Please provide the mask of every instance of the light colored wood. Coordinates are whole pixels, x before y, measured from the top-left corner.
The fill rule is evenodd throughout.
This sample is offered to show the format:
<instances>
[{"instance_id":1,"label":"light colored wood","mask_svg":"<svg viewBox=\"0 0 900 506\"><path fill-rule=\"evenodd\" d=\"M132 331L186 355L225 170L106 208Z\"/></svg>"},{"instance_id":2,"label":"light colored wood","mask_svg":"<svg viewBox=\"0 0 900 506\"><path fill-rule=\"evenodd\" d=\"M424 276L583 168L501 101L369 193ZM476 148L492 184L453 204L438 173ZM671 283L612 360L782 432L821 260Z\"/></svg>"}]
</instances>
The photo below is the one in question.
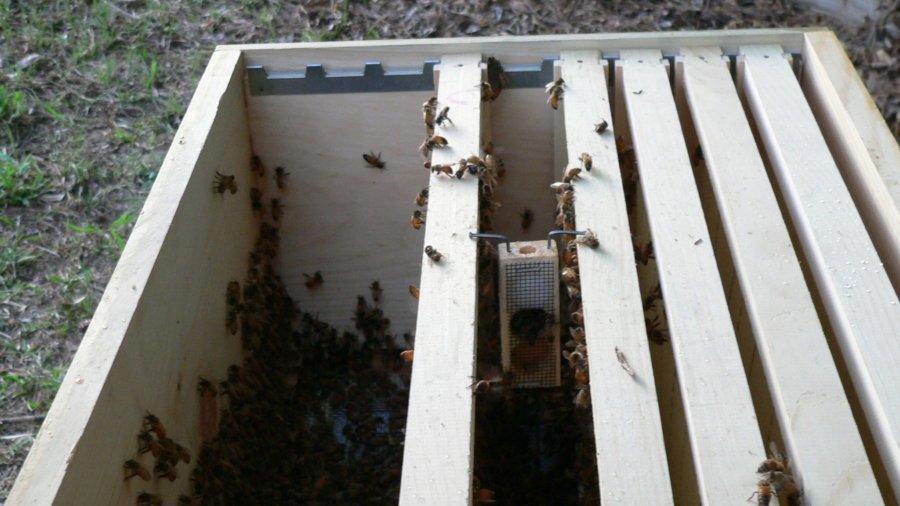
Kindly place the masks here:
<instances>
[{"instance_id":1,"label":"light colored wood","mask_svg":"<svg viewBox=\"0 0 900 506\"><path fill-rule=\"evenodd\" d=\"M685 95L701 145L743 295L787 447L795 472L802 480L805 500L812 504L883 503L847 400L785 225L726 63L719 48L684 50L683 82Z\"/></svg>"},{"instance_id":2,"label":"light colored wood","mask_svg":"<svg viewBox=\"0 0 900 506\"><path fill-rule=\"evenodd\" d=\"M263 65L271 71L297 70L300 65L308 63L321 63L334 68L361 68L366 61L378 60L388 67L418 67L426 59L436 60L450 52L476 52L493 55L505 63L537 63L542 56L554 56L565 50L596 49L606 52L624 49L659 49L673 51L681 47L718 45L734 52L742 44L778 44L798 52L802 47L804 33L813 29L748 29L744 30L573 34L568 35L504 36L433 39L358 41L315 43L286 43L218 46L217 50L242 50L248 65Z\"/></svg>"},{"instance_id":3,"label":"light colored wood","mask_svg":"<svg viewBox=\"0 0 900 506\"><path fill-rule=\"evenodd\" d=\"M857 211L799 86L782 54L781 47L758 46L742 48L744 72L743 87L813 274L852 377L895 491L900 490L900 391L896 388L900 381L900 349L895 341L900 334L900 304Z\"/></svg>"},{"instance_id":4,"label":"light colored wood","mask_svg":"<svg viewBox=\"0 0 900 506\"><path fill-rule=\"evenodd\" d=\"M474 434L474 404L470 387L475 373L475 345L477 313L477 261L476 242L468 238L468 232L478 232L478 186L476 178L469 176L460 179L431 175L429 209L424 242L437 249L445 258L436 264L423 253L421 257L422 271L419 314L416 328L415 357L412 374L401 486L400 505L470 504ZM463 54L442 57L438 97L440 103L451 106L453 126L437 131L448 139L449 147L435 150L431 160L433 164L452 163L480 151L482 104L477 86L482 78L480 54Z\"/></svg>"},{"instance_id":5,"label":"light colored wood","mask_svg":"<svg viewBox=\"0 0 900 506\"><path fill-rule=\"evenodd\" d=\"M241 362L240 337L230 335L225 327L225 288L230 280L243 280L258 224L251 214L248 197L250 148L244 104L242 59L239 51L219 51L212 56L110 281L34 445L6 502L11 505L133 504L140 491L161 493L168 504L174 504L178 494L189 490L190 465L179 465L175 483L123 482L122 462L134 457L144 409L152 411L166 426L170 436L196 456L200 448L198 377L224 378L228 364ZM237 176L238 194L214 195L210 188L216 171ZM152 466L149 455L143 465Z\"/></svg>"},{"instance_id":6,"label":"light colored wood","mask_svg":"<svg viewBox=\"0 0 900 506\"><path fill-rule=\"evenodd\" d=\"M605 74L597 51L562 51L560 71L565 83L565 122L568 163L579 166L578 156L586 152L593 157L593 170L580 173L582 179L575 182L576 229L591 229L600 241L600 247L595 249L579 246L578 251L587 344L590 364L591 395L601 499L601 503L654 504L673 504L655 385L646 332L616 147ZM623 352L636 375L630 377L620 366L615 353L616 347ZM593 127L602 120L609 123L608 131L598 135Z\"/></svg>"},{"instance_id":7,"label":"light colored wood","mask_svg":"<svg viewBox=\"0 0 900 506\"><path fill-rule=\"evenodd\" d=\"M285 210L282 222L280 273L290 293L302 309L343 330L354 331L353 310L356 295L369 295L369 284L378 279L384 291L382 308L391 322L391 331L399 335L415 329L417 301L408 295L408 285L418 285L424 231L415 231L408 221L416 207L414 197L429 184L429 174L417 149L425 136L420 105L435 93L427 92L247 97L253 147L267 167L269 182L275 167L281 165L290 173L288 190L281 197ZM361 155L370 151L381 154L386 165L383 170L367 166ZM311 274L321 269L325 283L312 291L306 288L304 273ZM450 116L455 122L456 108L451 105ZM266 193L265 202L273 195Z\"/></svg>"},{"instance_id":8,"label":"light colored wood","mask_svg":"<svg viewBox=\"0 0 900 506\"><path fill-rule=\"evenodd\" d=\"M751 471L765 455L761 442L746 378L740 373L742 365L717 268L668 80L659 51L630 51L622 51L623 94L635 147L669 324L702 501L709 504L736 504L746 499L746 490L753 490L755 478Z\"/></svg>"},{"instance_id":9,"label":"light colored wood","mask_svg":"<svg viewBox=\"0 0 900 506\"><path fill-rule=\"evenodd\" d=\"M811 34L805 39L802 87L833 156L889 275L895 286L900 286L900 164L900 148L887 128L874 102L865 90L849 60L840 48L840 44L831 32L825 34ZM819 56L820 52L839 70L829 74ZM856 107L855 118L850 114L849 107Z\"/></svg>"}]
</instances>

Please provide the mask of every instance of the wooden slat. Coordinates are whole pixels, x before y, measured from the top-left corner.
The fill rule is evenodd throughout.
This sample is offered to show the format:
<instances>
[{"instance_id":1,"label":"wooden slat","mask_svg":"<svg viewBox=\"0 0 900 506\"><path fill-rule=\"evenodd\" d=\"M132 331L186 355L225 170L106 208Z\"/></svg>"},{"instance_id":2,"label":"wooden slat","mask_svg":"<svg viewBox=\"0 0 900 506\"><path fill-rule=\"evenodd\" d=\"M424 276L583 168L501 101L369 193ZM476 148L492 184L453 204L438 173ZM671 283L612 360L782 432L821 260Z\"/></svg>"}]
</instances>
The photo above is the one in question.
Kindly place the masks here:
<instances>
[{"instance_id":1,"label":"wooden slat","mask_svg":"<svg viewBox=\"0 0 900 506\"><path fill-rule=\"evenodd\" d=\"M854 85L860 80L851 63L840 49L839 43L831 33L831 37L807 37L804 51L803 74L803 88L832 153L876 248L894 285L900 285L900 175L900 147L888 130L874 102L865 90ZM834 84L812 43L816 40L826 56L841 57L843 81ZM865 114L856 124L838 92L839 84L846 100L858 103L876 115ZM870 152L863 137L864 132L868 139L880 141L883 147L877 153Z\"/></svg>"},{"instance_id":2,"label":"wooden slat","mask_svg":"<svg viewBox=\"0 0 900 506\"><path fill-rule=\"evenodd\" d=\"M602 245L596 249L579 246L579 261L587 343L590 360L591 394L601 500L604 504L618 501L633 504L669 504L673 502L656 392L632 247L604 70L599 61L599 51L562 51L560 71L566 84L563 105L568 162L580 166L579 157L584 151L593 157L593 171L581 173L582 179L576 182L575 212L577 229L592 229ZM620 366L615 353L616 346L624 353L637 376L631 377ZM593 126L602 120L609 123L609 129L599 136Z\"/></svg>"},{"instance_id":3,"label":"wooden slat","mask_svg":"<svg viewBox=\"0 0 900 506\"><path fill-rule=\"evenodd\" d=\"M900 347L896 344L900 331L900 305L895 291L890 282L799 86L779 46L742 47L744 72L743 87L814 277L873 432L895 491L900 489L900 388Z\"/></svg>"},{"instance_id":4,"label":"wooden slat","mask_svg":"<svg viewBox=\"0 0 900 506\"><path fill-rule=\"evenodd\" d=\"M883 502L820 323L763 164L727 65L717 47L684 51L683 69L676 78L684 81L684 91L699 139L749 316L789 455L802 478L805 500L811 504L842 503L879 504Z\"/></svg>"},{"instance_id":5,"label":"wooden slat","mask_svg":"<svg viewBox=\"0 0 900 506\"><path fill-rule=\"evenodd\" d=\"M678 371L702 501L706 504L737 504L745 500L754 483L754 470L764 455L750 395L706 225L668 79L659 51L629 51L621 54L623 94L635 147L661 282Z\"/></svg>"},{"instance_id":6,"label":"wooden slat","mask_svg":"<svg viewBox=\"0 0 900 506\"><path fill-rule=\"evenodd\" d=\"M228 365L241 362L241 339L225 330L225 291L228 281L244 279L247 269L247 255L259 227L250 210L248 193L252 179L249 169L250 141L244 104L243 75L240 51L218 51L212 56L101 300L32 449L6 502L11 505L133 504L139 491L159 493L167 504L174 504L179 493L189 490L190 466L178 466L178 479L173 483L123 482L122 463L134 457L144 409L152 411L166 426L170 437L197 456L202 442L198 428L200 407L196 391L197 377L224 378ZM215 171L236 175L238 194L214 195L211 189ZM151 468L153 461L148 454L142 458L145 467Z\"/></svg>"},{"instance_id":7,"label":"wooden slat","mask_svg":"<svg viewBox=\"0 0 900 506\"><path fill-rule=\"evenodd\" d=\"M406 505L470 504L473 457L474 405L470 388L475 372L475 347L477 308L476 244L467 234L478 230L478 187L476 178L466 177L460 180L443 176L431 176L425 245L433 245L445 258L437 264L423 254L419 306L402 475L400 503ZM482 79L480 54L449 55L442 58L438 94L439 103L451 106L452 127L438 129L437 133L447 138L450 146L435 150L432 159L433 164L453 163L470 155L479 153L481 130L481 104L478 86Z\"/></svg>"}]
</instances>

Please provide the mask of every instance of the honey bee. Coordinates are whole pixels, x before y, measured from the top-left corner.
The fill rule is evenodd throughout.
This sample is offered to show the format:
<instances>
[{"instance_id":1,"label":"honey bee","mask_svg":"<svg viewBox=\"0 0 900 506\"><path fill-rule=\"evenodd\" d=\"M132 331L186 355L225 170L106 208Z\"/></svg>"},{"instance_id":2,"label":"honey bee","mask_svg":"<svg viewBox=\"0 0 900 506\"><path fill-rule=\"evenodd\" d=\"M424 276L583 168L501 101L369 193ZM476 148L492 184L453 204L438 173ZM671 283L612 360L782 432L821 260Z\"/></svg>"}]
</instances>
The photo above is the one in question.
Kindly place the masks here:
<instances>
[{"instance_id":1,"label":"honey bee","mask_svg":"<svg viewBox=\"0 0 900 506\"><path fill-rule=\"evenodd\" d=\"M468 387L472 390L473 395L482 396L488 394L492 390L492 386L493 380L486 380L482 379L473 383Z\"/></svg>"},{"instance_id":2,"label":"honey bee","mask_svg":"<svg viewBox=\"0 0 900 506\"><path fill-rule=\"evenodd\" d=\"M376 280L371 283L369 288L371 293L373 302L375 303L376 307L381 303L383 295L383 290L381 286L379 281Z\"/></svg>"},{"instance_id":3,"label":"honey bee","mask_svg":"<svg viewBox=\"0 0 900 506\"><path fill-rule=\"evenodd\" d=\"M410 222L412 226L415 230L420 230L425 223L425 214L420 210L415 210L412 215Z\"/></svg>"},{"instance_id":4,"label":"honey bee","mask_svg":"<svg viewBox=\"0 0 900 506\"><path fill-rule=\"evenodd\" d=\"M657 316L653 320L645 318L645 324L648 337L651 341L658 345L662 345L668 341L668 334L662 327Z\"/></svg>"},{"instance_id":5,"label":"honey bee","mask_svg":"<svg viewBox=\"0 0 900 506\"><path fill-rule=\"evenodd\" d=\"M149 452L155 457L159 457L163 450L159 444L148 431L143 431L138 434L138 454L140 455Z\"/></svg>"},{"instance_id":6,"label":"honey bee","mask_svg":"<svg viewBox=\"0 0 900 506\"><path fill-rule=\"evenodd\" d=\"M573 340L577 343L583 343L585 339L586 334L584 328L579 326L580 327L570 327L570 334Z\"/></svg>"},{"instance_id":7,"label":"honey bee","mask_svg":"<svg viewBox=\"0 0 900 506\"><path fill-rule=\"evenodd\" d=\"M558 193L560 193L574 189L574 187L571 183L565 182L556 182L552 184L551 183L550 188L554 190Z\"/></svg>"},{"instance_id":8,"label":"honey bee","mask_svg":"<svg viewBox=\"0 0 900 506\"><path fill-rule=\"evenodd\" d=\"M433 150L435 148L440 148L444 147L448 145L446 138L437 135L433 135L426 138L420 146L419 151L422 155L427 157Z\"/></svg>"},{"instance_id":9,"label":"honey bee","mask_svg":"<svg viewBox=\"0 0 900 506\"><path fill-rule=\"evenodd\" d=\"M481 94L481 101L484 102L489 101L494 99L496 95L490 82L484 81L479 84L475 86L480 88Z\"/></svg>"},{"instance_id":10,"label":"honey bee","mask_svg":"<svg viewBox=\"0 0 900 506\"><path fill-rule=\"evenodd\" d=\"M424 121L428 135L432 134L434 130L435 116L435 112L437 104L437 97L432 97L425 102L424 101L422 108Z\"/></svg>"},{"instance_id":11,"label":"honey bee","mask_svg":"<svg viewBox=\"0 0 900 506\"><path fill-rule=\"evenodd\" d=\"M415 198L415 204L418 206L423 207L427 206L429 193L429 187L424 187Z\"/></svg>"},{"instance_id":12,"label":"honey bee","mask_svg":"<svg viewBox=\"0 0 900 506\"><path fill-rule=\"evenodd\" d=\"M757 484L757 489L747 500L748 502L752 500L754 496L756 496L758 506L770 506L773 495L774 495L769 481L765 479L760 479Z\"/></svg>"},{"instance_id":13,"label":"honey bee","mask_svg":"<svg viewBox=\"0 0 900 506\"><path fill-rule=\"evenodd\" d=\"M435 123L440 126L444 126L443 123L447 121L450 125L453 123L449 116L449 112L450 106L445 106L440 112L436 118Z\"/></svg>"},{"instance_id":14,"label":"honey bee","mask_svg":"<svg viewBox=\"0 0 900 506\"><path fill-rule=\"evenodd\" d=\"M493 92L490 100L496 100L502 92L509 79L500 61L493 57L488 57L486 63L486 69L488 81L491 85Z\"/></svg>"},{"instance_id":15,"label":"honey bee","mask_svg":"<svg viewBox=\"0 0 900 506\"><path fill-rule=\"evenodd\" d=\"M693 166L698 166L701 161L705 161L704 154L703 156L702 146L698 144L691 157L691 161Z\"/></svg>"},{"instance_id":16,"label":"honey bee","mask_svg":"<svg viewBox=\"0 0 900 506\"><path fill-rule=\"evenodd\" d=\"M438 263L443 259L443 255L436 250L435 248L430 245L427 245L424 250L425 253L433 262Z\"/></svg>"},{"instance_id":17,"label":"honey bee","mask_svg":"<svg viewBox=\"0 0 900 506\"><path fill-rule=\"evenodd\" d=\"M309 290L313 290L319 287L323 284L324 280L321 271L317 271L312 275L304 273L302 274L305 279L306 277L305 285Z\"/></svg>"},{"instance_id":18,"label":"honey bee","mask_svg":"<svg viewBox=\"0 0 900 506\"><path fill-rule=\"evenodd\" d=\"M156 478L167 478L170 482L177 480L177 474L173 466L168 463L170 462L163 460L158 460L154 466L154 474Z\"/></svg>"},{"instance_id":19,"label":"honey bee","mask_svg":"<svg viewBox=\"0 0 900 506\"><path fill-rule=\"evenodd\" d=\"M534 215L532 211L528 208L524 208L524 211L520 214L521 220L521 228L524 230L528 230L532 224L534 220Z\"/></svg>"},{"instance_id":20,"label":"honey bee","mask_svg":"<svg viewBox=\"0 0 900 506\"><path fill-rule=\"evenodd\" d=\"M571 313L570 317L573 323L577 325L583 325L584 321L583 309L579 309L579 310Z\"/></svg>"},{"instance_id":21,"label":"honey bee","mask_svg":"<svg viewBox=\"0 0 900 506\"><path fill-rule=\"evenodd\" d=\"M261 202L262 196L262 192L257 188L251 188L250 192L251 200L251 206L254 212L261 211L263 207Z\"/></svg>"},{"instance_id":22,"label":"honey bee","mask_svg":"<svg viewBox=\"0 0 900 506\"><path fill-rule=\"evenodd\" d=\"M565 267L559 272L563 282L567 285L577 285L579 281L579 277L578 273L576 269L571 267Z\"/></svg>"},{"instance_id":23,"label":"honey bee","mask_svg":"<svg viewBox=\"0 0 900 506\"><path fill-rule=\"evenodd\" d=\"M123 465L125 476L124 480L126 481L136 476L140 477L143 481L150 481L151 475L146 469L142 467L140 463L133 459L125 461Z\"/></svg>"},{"instance_id":24,"label":"honey bee","mask_svg":"<svg viewBox=\"0 0 900 506\"><path fill-rule=\"evenodd\" d=\"M272 198L270 203L271 213L273 220L277 222L283 215L283 210L284 206L281 203L279 198Z\"/></svg>"},{"instance_id":25,"label":"honey bee","mask_svg":"<svg viewBox=\"0 0 900 506\"><path fill-rule=\"evenodd\" d=\"M660 284L656 284L651 290L643 302L644 311L648 311L652 307L656 300L661 300L662 298L661 288Z\"/></svg>"},{"instance_id":26,"label":"honey bee","mask_svg":"<svg viewBox=\"0 0 900 506\"><path fill-rule=\"evenodd\" d=\"M594 131L598 134L602 134L606 131L608 127L608 123L605 119L601 119L600 123L595 124L594 127Z\"/></svg>"},{"instance_id":27,"label":"honey bee","mask_svg":"<svg viewBox=\"0 0 900 506\"><path fill-rule=\"evenodd\" d=\"M565 83L563 79L559 78L545 86L545 90L548 95L548 102L554 110L558 110L558 102L562 97Z\"/></svg>"},{"instance_id":28,"label":"honey bee","mask_svg":"<svg viewBox=\"0 0 900 506\"><path fill-rule=\"evenodd\" d=\"M166 438L166 429L157 417L148 411L147 410L143 420L143 425L147 431L155 433L158 438Z\"/></svg>"},{"instance_id":29,"label":"honey bee","mask_svg":"<svg viewBox=\"0 0 900 506\"><path fill-rule=\"evenodd\" d=\"M579 175L581 171L581 168L575 167L569 167L566 171L563 180L564 183L571 183L575 180L581 179Z\"/></svg>"},{"instance_id":30,"label":"honey bee","mask_svg":"<svg viewBox=\"0 0 900 506\"><path fill-rule=\"evenodd\" d=\"M420 294L419 288L414 285L409 285L409 292L412 297L418 300L419 298L419 292Z\"/></svg>"},{"instance_id":31,"label":"honey bee","mask_svg":"<svg viewBox=\"0 0 900 506\"><path fill-rule=\"evenodd\" d=\"M441 164L437 165L433 165L431 168L431 171L437 174L442 173L448 176L448 177L452 177L454 174L453 166L446 164Z\"/></svg>"},{"instance_id":32,"label":"honey bee","mask_svg":"<svg viewBox=\"0 0 900 506\"><path fill-rule=\"evenodd\" d=\"M138 495L136 499L136 506L162 506L163 504L162 498L158 495L144 492Z\"/></svg>"},{"instance_id":33,"label":"honey bee","mask_svg":"<svg viewBox=\"0 0 900 506\"><path fill-rule=\"evenodd\" d=\"M411 350L405 350L400 353L400 357L405 361L408 363L412 363L413 362L414 354L414 350L410 349Z\"/></svg>"},{"instance_id":34,"label":"honey bee","mask_svg":"<svg viewBox=\"0 0 900 506\"><path fill-rule=\"evenodd\" d=\"M582 153L579 158L583 165L584 169L588 172L590 172L592 168L592 158L590 154L586 153Z\"/></svg>"},{"instance_id":35,"label":"honey bee","mask_svg":"<svg viewBox=\"0 0 900 506\"><path fill-rule=\"evenodd\" d=\"M189 451L184 447L176 443L175 446L175 451L178 459L187 464L191 462L191 456Z\"/></svg>"},{"instance_id":36,"label":"honey bee","mask_svg":"<svg viewBox=\"0 0 900 506\"><path fill-rule=\"evenodd\" d=\"M482 150L486 155L489 154L493 154L494 150L493 140L489 140L482 146Z\"/></svg>"},{"instance_id":37,"label":"honey bee","mask_svg":"<svg viewBox=\"0 0 900 506\"><path fill-rule=\"evenodd\" d=\"M570 209L574 201L575 194L573 190L568 190L557 195L558 205L557 210L559 211L567 209Z\"/></svg>"},{"instance_id":38,"label":"honey bee","mask_svg":"<svg viewBox=\"0 0 900 506\"><path fill-rule=\"evenodd\" d=\"M633 247L635 256L635 260L643 265L647 265L650 259L656 259L653 250L652 240L645 245L637 238L633 238Z\"/></svg>"},{"instance_id":39,"label":"honey bee","mask_svg":"<svg viewBox=\"0 0 900 506\"><path fill-rule=\"evenodd\" d=\"M226 190L233 194L237 193L237 186L234 175L224 175L216 171L214 178L214 192L220 194L224 194Z\"/></svg>"},{"instance_id":40,"label":"honey bee","mask_svg":"<svg viewBox=\"0 0 900 506\"><path fill-rule=\"evenodd\" d=\"M582 360L584 360L584 356L581 352L577 351L571 352L563 351L562 355L565 360L567 360L571 368L574 369L578 367Z\"/></svg>"},{"instance_id":41,"label":"honey bee","mask_svg":"<svg viewBox=\"0 0 900 506\"><path fill-rule=\"evenodd\" d=\"M626 373L633 377L635 376L635 372L630 365L627 360L623 352L617 347L615 347L615 353L620 366L624 369Z\"/></svg>"},{"instance_id":42,"label":"honey bee","mask_svg":"<svg viewBox=\"0 0 900 506\"><path fill-rule=\"evenodd\" d=\"M381 169L385 169L385 163L381 159L381 151L375 156L374 151L370 150L369 154L363 154L362 157L370 167Z\"/></svg>"},{"instance_id":43,"label":"honey bee","mask_svg":"<svg viewBox=\"0 0 900 506\"><path fill-rule=\"evenodd\" d=\"M589 407L590 403L590 396L588 387L584 387L579 389L575 397L574 402L577 408L585 408Z\"/></svg>"},{"instance_id":44,"label":"honey bee","mask_svg":"<svg viewBox=\"0 0 900 506\"><path fill-rule=\"evenodd\" d=\"M265 169L263 165L259 156L253 155L251 158L251 172L256 174L260 177L264 177L265 173Z\"/></svg>"},{"instance_id":45,"label":"honey bee","mask_svg":"<svg viewBox=\"0 0 900 506\"><path fill-rule=\"evenodd\" d=\"M218 391L213 383L208 380L204 378L200 377L198 381L198 385L197 390L201 396L213 396L213 397L218 395Z\"/></svg>"},{"instance_id":46,"label":"honey bee","mask_svg":"<svg viewBox=\"0 0 900 506\"><path fill-rule=\"evenodd\" d=\"M790 459L786 458L782 453L778 451L774 442L770 442L769 448L770 452L770 456L758 466L757 473L765 473L775 471L781 472L786 474L790 474Z\"/></svg>"},{"instance_id":47,"label":"honey bee","mask_svg":"<svg viewBox=\"0 0 900 506\"><path fill-rule=\"evenodd\" d=\"M458 179L462 179L466 172L467 165L465 159L461 160L458 162L459 167L455 172L455 177Z\"/></svg>"},{"instance_id":48,"label":"honey bee","mask_svg":"<svg viewBox=\"0 0 900 506\"><path fill-rule=\"evenodd\" d=\"M599 241L594 233L589 229L587 229L586 233L579 236L575 239L574 243L578 245L582 245L592 249L595 249L599 247Z\"/></svg>"},{"instance_id":49,"label":"honey bee","mask_svg":"<svg viewBox=\"0 0 900 506\"><path fill-rule=\"evenodd\" d=\"M773 471L768 474L767 480L771 483L775 495L786 496L789 506L799 506L802 494L802 490L798 486L792 476L779 471Z\"/></svg>"},{"instance_id":50,"label":"honey bee","mask_svg":"<svg viewBox=\"0 0 900 506\"><path fill-rule=\"evenodd\" d=\"M483 488L479 488L476 492L475 497L475 504L484 504L495 503L495 495L494 491L487 489Z\"/></svg>"},{"instance_id":51,"label":"honey bee","mask_svg":"<svg viewBox=\"0 0 900 506\"><path fill-rule=\"evenodd\" d=\"M274 178L278 188L283 190L285 187L286 178L290 175L284 167L278 166L275 170L275 174Z\"/></svg>"}]
</instances>

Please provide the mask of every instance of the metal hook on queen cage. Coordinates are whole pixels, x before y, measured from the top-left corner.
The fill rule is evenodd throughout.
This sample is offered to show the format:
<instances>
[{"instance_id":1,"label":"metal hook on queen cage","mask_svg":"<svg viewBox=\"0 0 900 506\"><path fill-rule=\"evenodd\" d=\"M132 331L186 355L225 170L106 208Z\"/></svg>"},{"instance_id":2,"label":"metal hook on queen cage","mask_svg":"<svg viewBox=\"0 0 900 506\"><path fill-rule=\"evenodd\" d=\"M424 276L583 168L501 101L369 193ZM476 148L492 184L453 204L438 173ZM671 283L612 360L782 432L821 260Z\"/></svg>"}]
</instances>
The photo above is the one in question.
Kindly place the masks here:
<instances>
[{"instance_id":1,"label":"metal hook on queen cage","mask_svg":"<svg viewBox=\"0 0 900 506\"><path fill-rule=\"evenodd\" d=\"M553 230L548 233L547 246L550 249L552 242L553 238L558 235L584 235L588 232L585 230Z\"/></svg>"},{"instance_id":2,"label":"metal hook on queen cage","mask_svg":"<svg viewBox=\"0 0 900 506\"><path fill-rule=\"evenodd\" d=\"M499 234L469 232L469 239L492 239L497 240L501 243L505 243L508 252L511 252L510 242L507 236Z\"/></svg>"}]
</instances>

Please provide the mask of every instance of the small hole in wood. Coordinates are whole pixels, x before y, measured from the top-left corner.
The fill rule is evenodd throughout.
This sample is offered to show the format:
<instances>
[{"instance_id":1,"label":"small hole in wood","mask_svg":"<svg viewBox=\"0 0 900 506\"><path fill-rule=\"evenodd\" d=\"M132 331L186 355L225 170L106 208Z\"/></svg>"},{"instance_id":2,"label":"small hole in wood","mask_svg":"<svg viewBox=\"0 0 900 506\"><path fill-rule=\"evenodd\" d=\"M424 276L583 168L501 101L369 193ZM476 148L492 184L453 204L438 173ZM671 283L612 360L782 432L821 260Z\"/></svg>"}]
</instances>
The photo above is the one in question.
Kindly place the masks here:
<instances>
[{"instance_id":1,"label":"small hole in wood","mask_svg":"<svg viewBox=\"0 0 900 506\"><path fill-rule=\"evenodd\" d=\"M578 61L577 59L577 63L583 63L583 60L579 59Z\"/></svg>"},{"instance_id":2,"label":"small hole in wood","mask_svg":"<svg viewBox=\"0 0 900 506\"><path fill-rule=\"evenodd\" d=\"M769 55L764 55L764 58L767 59L769 58Z\"/></svg>"},{"instance_id":3,"label":"small hole in wood","mask_svg":"<svg viewBox=\"0 0 900 506\"><path fill-rule=\"evenodd\" d=\"M535 252L536 252L536 247L528 245L529 246L524 246L520 248L519 249L519 253L522 254L531 254Z\"/></svg>"},{"instance_id":4,"label":"small hole in wood","mask_svg":"<svg viewBox=\"0 0 900 506\"><path fill-rule=\"evenodd\" d=\"M457 64L457 67L462 67L465 65L461 64Z\"/></svg>"},{"instance_id":5,"label":"small hole in wood","mask_svg":"<svg viewBox=\"0 0 900 506\"><path fill-rule=\"evenodd\" d=\"M638 61L637 59L637 63L643 63L643 60L639 59Z\"/></svg>"}]
</instances>

